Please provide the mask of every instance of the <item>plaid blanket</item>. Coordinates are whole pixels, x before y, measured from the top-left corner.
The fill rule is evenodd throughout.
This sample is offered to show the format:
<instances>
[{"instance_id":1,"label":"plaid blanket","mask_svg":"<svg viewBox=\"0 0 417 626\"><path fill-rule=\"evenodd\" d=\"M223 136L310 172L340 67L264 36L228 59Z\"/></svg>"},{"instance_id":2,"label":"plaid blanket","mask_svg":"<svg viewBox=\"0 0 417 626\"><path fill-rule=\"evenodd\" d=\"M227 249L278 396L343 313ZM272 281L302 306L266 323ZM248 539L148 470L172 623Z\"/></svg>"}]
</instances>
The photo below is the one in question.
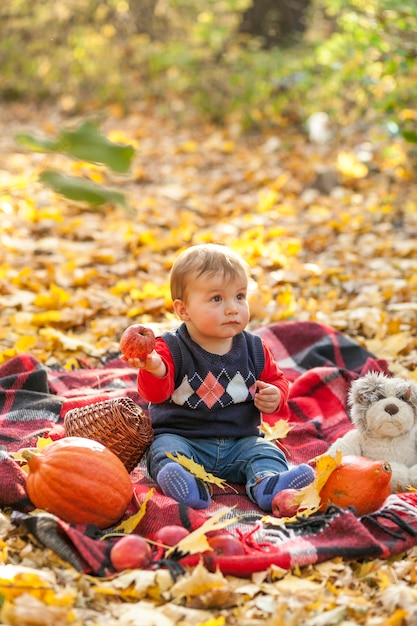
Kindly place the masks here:
<instances>
[{"instance_id":1,"label":"plaid blanket","mask_svg":"<svg viewBox=\"0 0 417 626\"><path fill-rule=\"evenodd\" d=\"M9 453L24 447L35 446L39 436L55 439L65 436L63 422L67 410L112 398L130 397L146 411L146 404L136 390L136 370L131 369L119 358L113 358L98 368L80 368L73 370L49 370L30 355L21 355L0 366L0 479L1 483L0 506L12 510L12 518L80 571L100 575L111 573L109 554L112 540L100 540L101 534L97 528L74 526L48 516L28 516L33 507L25 490L25 474ZM417 543L417 495L413 493L390 497L379 513L358 519L352 511L333 508L324 514L291 524L278 531L260 524L262 513L246 498L243 485L234 485L235 491L216 488L210 508L203 512L189 509L164 496L157 489L147 505L147 511L135 531L147 537L165 524L181 524L191 530L203 524L207 517L227 507L234 507L233 515L239 514L241 521L232 528L240 537L246 553L245 557L207 557L207 567L219 567L225 573L245 576L274 564L287 568L339 557L347 559L385 557L401 552ZM324 452L332 442L352 427L346 407L347 391L352 381L370 370L389 372L386 361L377 358L348 337L328 326L311 322L285 322L259 328L255 331L264 338L291 384L286 418L293 427L285 440L285 450L291 463L305 462ZM131 474L135 495L125 517L135 513L151 487L156 487L140 464ZM179 563L193 564L196 557L184 557ZM272 425L277 416L271 415L266 417Z\"/></svg>"}]
</instances>

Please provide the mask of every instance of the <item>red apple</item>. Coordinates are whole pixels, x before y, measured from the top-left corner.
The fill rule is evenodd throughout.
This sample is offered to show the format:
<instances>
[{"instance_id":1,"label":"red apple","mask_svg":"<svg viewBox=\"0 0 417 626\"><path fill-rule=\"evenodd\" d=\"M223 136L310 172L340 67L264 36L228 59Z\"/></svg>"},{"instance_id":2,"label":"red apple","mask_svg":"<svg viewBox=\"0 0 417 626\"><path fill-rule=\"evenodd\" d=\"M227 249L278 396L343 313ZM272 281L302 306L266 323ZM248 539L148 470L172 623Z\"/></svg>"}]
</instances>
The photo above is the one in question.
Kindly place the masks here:
<instances>
[{"instance_id":1,"label":"red apple","mask_svg":"<svg viewBox=\"0 0 417 626\"><path fill-rule=\"evenodd\" d=\"M185 527L178 525L168 525L161 528L152 535L152 540L159 544L171 547L176 545L181 540L191 533Z\"/></svg>"},{"instance_id":2,"label":"red apple","mask_svg":"<svg viewBox=\"0 0 417 626\"><path fill-rule=\"evenodd\" d=\"M152 549L145 539L139 535L125 535L112 546L110 553L110 560L112 565L116 571L122 571L126 569L143 569L150 563L152 556Z\"/></svg>"},{"instance_id":3,"label":"red apple","mask_svg":"<svg viewBox=\"0 0 417 626\"><path fill-rule=\"evenodd\" d=\"M150 354L153 350L155 345L155 336L152 330L149 328L139 324L135 324L128 327L123 333L120 340L120 350L126 359L137 358L144 361L149 353Z\"/></svg>"},{"instance_id":4,"label":"red apple","mask_svg":"<svg viewBox=\"0 0 417 626\"><path fill-rule=\"evenodd\" d=\"M276 517L292 517L299 511L300 507L299 503L295 500L295 496L299 495L299 491L296 489L287 488L277 493L274 497L272 501L272 514Z\"/></svg>"},{"instance_id":5,"label":"red apple","mask_svg":"<svg viewBox=\"0 0 417 626\"><path fill-rule=\"evenodd\" d=\"M245 554L245 552L242 544L238 538L230 533L226 532L223 532L207 538L207 540L214 553L219 556L240 556Z\"/></svg>"}]
</instances>

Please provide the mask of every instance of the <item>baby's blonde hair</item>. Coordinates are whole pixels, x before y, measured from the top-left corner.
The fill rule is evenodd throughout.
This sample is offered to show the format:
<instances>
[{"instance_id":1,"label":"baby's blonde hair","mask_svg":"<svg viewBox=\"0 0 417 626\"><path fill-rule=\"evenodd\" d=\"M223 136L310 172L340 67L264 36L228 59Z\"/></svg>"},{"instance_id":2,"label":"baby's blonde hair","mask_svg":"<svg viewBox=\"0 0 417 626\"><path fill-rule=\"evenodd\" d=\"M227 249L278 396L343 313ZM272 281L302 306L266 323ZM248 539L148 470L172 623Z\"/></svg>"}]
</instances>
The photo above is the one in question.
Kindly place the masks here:
<instances>
[{"instance_id":1,"label":"baby's blonde hair","mask_svg":"<svg viewBox=\"0 0 417 626\"><path fill-rule=\"evenodd\" d=\"M239 277L243 277L247 278L249 269L247 264L242 257L229 248L225 246L217 244L199 244L191 247L181 253L177 258L172 267L170 278L170 282L171 296L173 300L183 300L185 299L190 278L197 278L204 274L211 276L221 273L225 279L231 279Z\"/></svg>"}]
</instances>

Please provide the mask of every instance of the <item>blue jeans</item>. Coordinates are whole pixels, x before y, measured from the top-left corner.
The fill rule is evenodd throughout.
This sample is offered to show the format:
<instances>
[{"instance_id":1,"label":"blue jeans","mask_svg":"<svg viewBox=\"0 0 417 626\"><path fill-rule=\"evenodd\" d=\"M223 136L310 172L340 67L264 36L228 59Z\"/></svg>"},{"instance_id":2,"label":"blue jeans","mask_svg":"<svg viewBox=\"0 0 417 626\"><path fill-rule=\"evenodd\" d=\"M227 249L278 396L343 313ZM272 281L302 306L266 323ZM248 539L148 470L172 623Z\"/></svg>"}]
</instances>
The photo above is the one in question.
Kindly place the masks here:
<instances>
[{"instance_id":1,"label":"blue jeans","mask_svg":"<svg viewBox=\"0 0 417 626\"><path fill-rule=\"evenodd\" d=\"M147 453L147 467L150 475L155 481L161 468L167 463L173 461L165 455L169 452L175 456L177 453L193 459L197 463L202 465L207 472L226 481L245 484L247 496L255 502L252 491L254 486L264 477L282 473L289 468L284 454L274 443L266 441L263 437L255 436L236 438L224 438L190 439L174 434L161 434L156 436Z\"/></svg>"}]
</instances>

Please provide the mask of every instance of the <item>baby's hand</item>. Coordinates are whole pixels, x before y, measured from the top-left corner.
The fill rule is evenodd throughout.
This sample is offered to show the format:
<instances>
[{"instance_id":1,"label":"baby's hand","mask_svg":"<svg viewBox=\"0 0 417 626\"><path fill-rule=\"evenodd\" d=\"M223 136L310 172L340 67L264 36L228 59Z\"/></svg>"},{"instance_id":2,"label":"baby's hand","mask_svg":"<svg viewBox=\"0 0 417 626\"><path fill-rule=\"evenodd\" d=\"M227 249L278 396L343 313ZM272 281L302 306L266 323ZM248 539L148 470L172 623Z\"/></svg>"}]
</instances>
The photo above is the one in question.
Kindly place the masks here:
<instances>
[{"instance_id":1,"label":"baby's hand","mask_svg":"<svg viewBox=\"0 0 417 626\"><path fill-rule=\"evenodd\" d=\"M256 407L261 413L270 414L274 412L280 404L281 396L280 390L274 385L261 381L256 381L257 390L254 397L254 403Z\"/></svg>"},{"instance_id":2,"label":"baby's hand","mask_svg":"<svg viewBox=\"0 0 417 626\"><path fill-rule=\"evenodd\" d=\"M158 377L164 377L166 372L166 367L162 359L158 353L155 350L148 354L145 360L142 360L138 358L131 358L127 359L124 357L121 358L126 361L130 367L137 368L145 370L154 375Z\"/></svg>"}]
</instances>

